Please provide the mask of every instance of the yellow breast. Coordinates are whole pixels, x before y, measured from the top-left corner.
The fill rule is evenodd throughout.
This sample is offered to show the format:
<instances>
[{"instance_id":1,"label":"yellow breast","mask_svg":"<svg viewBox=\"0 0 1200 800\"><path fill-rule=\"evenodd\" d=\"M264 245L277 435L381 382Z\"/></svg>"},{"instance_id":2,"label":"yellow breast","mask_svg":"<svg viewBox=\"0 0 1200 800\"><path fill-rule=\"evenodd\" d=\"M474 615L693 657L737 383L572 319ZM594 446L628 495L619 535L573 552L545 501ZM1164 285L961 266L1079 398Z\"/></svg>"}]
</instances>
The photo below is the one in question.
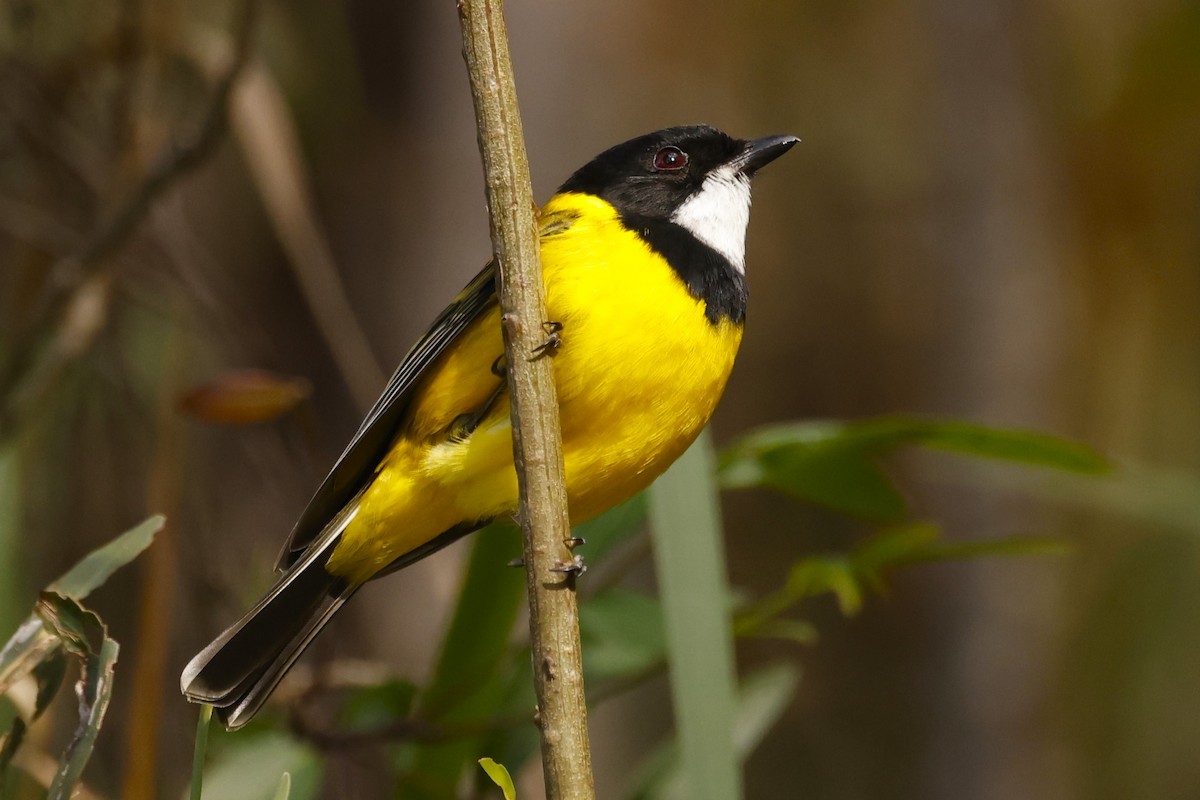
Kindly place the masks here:
<instances>
[{"instance_id":1,"label":"yellow breast","mask_svg":"<svg viewBox=\"0 0 1200 800\"><path fill-rule=\"evenodd\" d=\"M562 323L562 344L553 359L559 397L568 498L573 524L589 519L641 491L689 446L712 415L730 373L741 337L741 326L723 318L715 325L705 317L705 304L691 297L676 272L635 233L624 228L611 205L587 194L557 195L542 211L542 259L549 319ZM503 351L497 308L493 307L469 328L417 389L406 425L372 485L361 496L358 511L329 563L331 572L363 580L396 558L453 526L513 513L518 503L507 398L502 398L468 439L448 438L444 433L453 420L483 403L498 382L489 368Z\"/></svg>"},{"instance_id":2,"label":"yellow breast","mask_svg":"<svg viewBox=\"0 0 1200 800\"><path fill-rule=\"evenodd\" d=\"M704 303L691 297L672 267L633 232L622 227L613 208L596 197L575 194L556 197L543 212L548 223L559 216L576 216L572 225L561 234L544 237L542 247L549 316L563 323L563 345L554 363L560 401L566 471L572 521L584 521L642 490L689 446L712 415L730 373L741 337L742 327L724 319L715 325L706 318Z\"/></svg>"}]
</instances>

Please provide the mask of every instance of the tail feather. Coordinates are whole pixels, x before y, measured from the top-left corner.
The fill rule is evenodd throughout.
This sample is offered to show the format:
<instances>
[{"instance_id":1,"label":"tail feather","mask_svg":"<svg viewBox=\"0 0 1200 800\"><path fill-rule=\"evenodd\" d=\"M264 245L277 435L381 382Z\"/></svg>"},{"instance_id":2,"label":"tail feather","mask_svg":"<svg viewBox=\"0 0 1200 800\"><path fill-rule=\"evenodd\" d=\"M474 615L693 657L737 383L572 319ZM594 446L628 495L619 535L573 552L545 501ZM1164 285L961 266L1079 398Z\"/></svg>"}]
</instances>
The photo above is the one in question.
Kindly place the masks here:
<instances>
[{"instance_id":1,"label":"tail feather","mask_svg":"<svg viewBox=\"0 0 1200 800\"><path fill-rule=\"evenodd\" d=\"M217 715L228 730L236 730L250 721L274 691L285 674L327 623L353 593L354 588L348 588L340 594L332 598L319 614L314 614L297 634L282 648L271 662L256 672L247 676L247 680L239 686L229 705L217 708Z\"/></svg>"},{"instance_id":2,"label":"tail feather","mask_svg":"<svg viewBox=\"0 0 1200 800\"><path fill-rule=\"evenodd\" d=\"M360 585L331 574L325 569L331 554L358 508L354 502L333 519L257 605L191 660L181 675L181 691L192 701L213 704L226 729L241 728L255 715L305 649ZM401 556L373 577L395 571L427 556L486 523L482 522L455 526Z\"/></svg>"},{"instance_id":3,"label":"tail feather","mask_svg":"<svg viewBox=\"0 0 1200 800\"><path fill-rule=\"evenodd\" d=\"M281 576L275 585L257 605L191 660L181 675L181 689L190 700L213 704L226 728L234 729L243 726L262 705L297 658L358 587L327 572L325 566L333 546L340 537L340 529L333 529L313 544L305 555Z\"/></svg>"}]
</instances>

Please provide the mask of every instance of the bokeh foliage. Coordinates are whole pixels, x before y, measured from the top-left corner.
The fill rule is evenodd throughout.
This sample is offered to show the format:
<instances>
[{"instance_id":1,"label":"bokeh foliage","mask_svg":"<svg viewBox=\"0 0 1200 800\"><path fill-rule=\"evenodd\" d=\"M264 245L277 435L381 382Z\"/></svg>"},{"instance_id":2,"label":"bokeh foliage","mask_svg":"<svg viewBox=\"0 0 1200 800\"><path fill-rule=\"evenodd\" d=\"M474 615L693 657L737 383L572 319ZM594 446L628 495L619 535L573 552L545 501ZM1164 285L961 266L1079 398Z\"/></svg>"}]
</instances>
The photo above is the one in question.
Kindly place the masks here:
<instances>
[{"instance_id":1,"label":"bokeh foliage","mask_svg":"<svg viewBox=\"0 0 1200 800\"><path fill-rule=\"evenodd\" d=\"M1197 585L1200 410L1200 148L1200 10L1185 0L784 3L763 0L730 6L621 0L603 5L510 2L510 25L539 198L590 155L626 136L675 122L709 121L741 135L796 132L804 143L759 182L749 241L751 309L744 351L714 426L724 465L723 517L740 684L736 738L750 796L891 797L1193 798L1200 698L1190 687L1200 658ZM130 522L163 511L172 521L151 550L89 601L121 646L108 716L83 780L109 797L177 796L186 783L195 710L179 701L173 679L188 656L264 590L279 541L392 363L484 259L488 236L452 9L436 3L258 4L253 38L241 39L243 4L122 0L58 3L24 0L0 8L0 639L25 620L41 586ZM272 795L288 771L292 796L373 796L433 775L432 788L488 785L474 758L490 756L536 787L521 659L517 571L487 566L516 556L511 534L498 531L364 593L283 694L276 716L236 738L213 733L209 781ZM671 714L663 670L668 656L637 502L588 528L585 623L602 796L670 792ZM1088 452L1025 430L1088 442L1116 463L1113 475L1084 477L992 461L1003 452L1090 472ZM78 715L53 704L27 735L68 742ZM240 91L221 99L242 51ZM935 451L947 442L981 459ZM1027 557L959 559L1017 550Z\"/></svg>"}]
</instances>

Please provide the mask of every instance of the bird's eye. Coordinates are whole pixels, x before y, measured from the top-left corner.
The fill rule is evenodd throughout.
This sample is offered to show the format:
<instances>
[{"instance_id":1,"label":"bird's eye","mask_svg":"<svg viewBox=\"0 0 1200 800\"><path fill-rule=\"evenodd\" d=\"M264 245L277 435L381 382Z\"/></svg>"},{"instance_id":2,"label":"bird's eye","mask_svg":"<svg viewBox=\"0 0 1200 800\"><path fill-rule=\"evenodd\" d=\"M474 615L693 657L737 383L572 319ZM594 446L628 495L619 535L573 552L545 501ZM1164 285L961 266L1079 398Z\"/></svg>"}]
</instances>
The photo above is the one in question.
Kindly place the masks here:
<instances>
[{"instance_id":1,"label":"bird's eye","mask_svg":"<svg viewBox=\"0 0 1200 800\"><path fill-rule=\"evenodd\" d=\"M684 168L688 162L688 155L675 146L666 146L659 150L654 156L653 165L656 171L676 171Z\"/></svg>"}]
</instances>

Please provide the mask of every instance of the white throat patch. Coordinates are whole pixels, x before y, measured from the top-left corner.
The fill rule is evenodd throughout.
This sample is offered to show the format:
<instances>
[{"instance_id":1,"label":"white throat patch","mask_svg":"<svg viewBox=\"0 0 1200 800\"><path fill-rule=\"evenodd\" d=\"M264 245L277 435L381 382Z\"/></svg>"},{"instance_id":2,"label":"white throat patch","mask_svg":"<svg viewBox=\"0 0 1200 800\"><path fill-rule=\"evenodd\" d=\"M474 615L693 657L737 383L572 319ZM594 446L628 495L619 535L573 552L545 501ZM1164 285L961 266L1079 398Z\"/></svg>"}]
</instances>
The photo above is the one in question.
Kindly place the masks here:
<instances>
[{"instance_id":1,"label":"white throat patch","mask_svg":"<svg viewBox=\"0 0 1200 800\"><path fill-rule=\"evenodd\" d=\"M727 258L736 271L745 274L745 238L749 217L751 198L749 178L730 165L715 170L708 175L700 189L680 206L671 217L671 221L687 229L699 240Z\"/></svg>"}]
</instances>

